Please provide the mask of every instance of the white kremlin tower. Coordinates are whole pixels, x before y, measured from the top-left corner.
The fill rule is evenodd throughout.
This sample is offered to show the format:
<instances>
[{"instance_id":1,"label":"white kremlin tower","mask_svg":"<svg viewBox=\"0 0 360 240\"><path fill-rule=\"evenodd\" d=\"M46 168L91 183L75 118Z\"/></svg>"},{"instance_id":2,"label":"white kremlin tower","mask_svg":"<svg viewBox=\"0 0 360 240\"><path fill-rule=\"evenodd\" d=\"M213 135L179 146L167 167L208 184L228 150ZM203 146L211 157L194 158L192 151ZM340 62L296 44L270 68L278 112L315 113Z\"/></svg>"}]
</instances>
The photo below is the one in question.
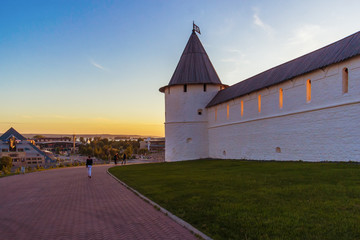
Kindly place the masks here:
<instances>
[{"instance_id":1,"label":"white kremlin tower","mask_svg":"<svg viewBox=\"0 0 360 240\"><path fill-rule=\"evenodd\" d=\"M227 85L222 84L210 60L195 31L200 32L195 24L194 28L173 75L168 85L159 89L165 94L165 161L174 161L191 160L209 157L208 124L208 119L206 106L219 90L223 89Z\"/></svg>"}]
</instances>

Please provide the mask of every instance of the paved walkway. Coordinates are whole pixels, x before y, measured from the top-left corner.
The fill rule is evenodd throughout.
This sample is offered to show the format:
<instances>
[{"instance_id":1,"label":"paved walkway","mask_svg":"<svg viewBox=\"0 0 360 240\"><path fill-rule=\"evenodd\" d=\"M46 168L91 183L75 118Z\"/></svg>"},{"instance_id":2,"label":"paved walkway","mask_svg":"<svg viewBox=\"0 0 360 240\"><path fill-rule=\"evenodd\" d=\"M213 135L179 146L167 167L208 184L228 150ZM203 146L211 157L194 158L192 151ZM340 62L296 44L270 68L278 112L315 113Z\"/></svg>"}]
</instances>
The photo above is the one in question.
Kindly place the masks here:
<instances>
[{"instance_id":1,"label":"paved walkway","mask_svg":"<svg viewBox=\"0 0 360 240\"><path fill-rule=\"evenodd\" d=\"M58 169L0 178L0 239L121 239L196 239L190 232L138 197L106 173L108 166L94 166L93 171L93 178L88 179L85 167L79 167Z\"/></svg>"}]
</instances>

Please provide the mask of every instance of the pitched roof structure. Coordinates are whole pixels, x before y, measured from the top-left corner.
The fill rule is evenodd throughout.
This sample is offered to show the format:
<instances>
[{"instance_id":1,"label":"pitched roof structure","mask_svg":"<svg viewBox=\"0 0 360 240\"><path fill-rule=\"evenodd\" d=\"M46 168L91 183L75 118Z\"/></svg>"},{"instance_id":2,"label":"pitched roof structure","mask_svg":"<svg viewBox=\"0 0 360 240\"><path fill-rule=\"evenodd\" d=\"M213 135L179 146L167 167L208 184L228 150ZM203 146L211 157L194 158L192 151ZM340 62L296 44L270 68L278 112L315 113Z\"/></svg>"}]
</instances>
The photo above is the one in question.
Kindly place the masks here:
<instances>
[{"instance_id":1,"label":"pitched roof structure","mask_svg":"<svg viewBox=\"0 0 360 240\"><path fill-rule=\"evenodd\" d=\"M193 84L222 84L207 54L199 39L194 30L193 30L191 35L184 50L174 73L168 85L163 87L159 89L160 92L164 92L165 87L174 85Z\"/></svg>"},{"instance_id":2,"label":"pitched roof structure","mask_svg":"<svg viewBox=\"0 0 360 240\"><path fill-rule=\"evenodd\" d=\"M8 141L9 138L13 136L18 140L22 141L26 141L27 139L13 128L12 127L1 136L0 137L0 141ZM29 146L33 148L35 151L43 156L44 156L45 160L48 164L50 162L54 162L53 160L37 147L30 142L28 142Z\"/></svg>"},{"instance_id":3,"label":"pitched roof structure","mask_svg":"<svg viewBox=\"0 0 360 240\"><path fill-rule=\"evenodd\" d=\"M327 46L295 59L268 70L229 87L223 90L218 92L216 96L211 100L207 107L211 107L261 89L275 85L312 71L326 67L332 64L338 63L360 54L360 31L347 37Z\"/></svg>"},{"instance_id":4,"label":"pitched roof structure","mask_svg":"<svg viewBox=\"0 0 360 240\"><path fill-rule=\"evenodd\" d=\"M46 162L49 163L54 162L54 160L53 160L48 156L41 150L37 147L34 145L30 143L29 142L29 147L30 145L33 149L44 157Z\"/></svg>"},{"instance_id":5,"label":"pitched roof structure","mask_svg":"<svg viewBox=\"0 0 360 240\"><path fill-rule=\"evenodd\" d=\"M27 140L24 136L19 133L13 128L11 127L10 129L3 134L0 138L0 140L4 141L8 140L11 136L13 136L18 140Z\"/></svg>"}]
</instances>

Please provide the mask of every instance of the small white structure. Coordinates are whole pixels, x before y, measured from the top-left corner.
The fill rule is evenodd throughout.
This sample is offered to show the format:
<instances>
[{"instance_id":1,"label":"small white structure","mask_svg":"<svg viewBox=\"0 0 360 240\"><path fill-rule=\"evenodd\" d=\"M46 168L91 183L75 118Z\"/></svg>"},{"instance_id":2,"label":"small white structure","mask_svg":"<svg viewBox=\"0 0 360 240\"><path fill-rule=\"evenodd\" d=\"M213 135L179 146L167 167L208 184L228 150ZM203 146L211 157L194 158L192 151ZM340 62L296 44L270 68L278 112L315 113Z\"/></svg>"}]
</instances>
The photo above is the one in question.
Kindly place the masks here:
<instances>
[{"instance_id":1,"label":"small white structure","mask_svg":"<svg viewBox=\"0 0 360 240\"><path fill-rule=\"evenodd\" d=\"M271 160L339 161L360 161L360 32L354 34L330 45L266 71L229 87L221 83L196 33L193 31L172 77L168 85L159 89L165 94L165 161L177 161L204 158Z\"/></svg>"},{"instance_id":2,"label":"small white structure","mask_svg":"<svg viewBox=\"0 0 360 240\"><path fill-rule=\"evenodd\" d=\"M165 147L165 138L151 138L149 137L143 141L140 141L140 149L146 149L150 152L158 151L163 152Z\"/></svg>"}]
</instances>

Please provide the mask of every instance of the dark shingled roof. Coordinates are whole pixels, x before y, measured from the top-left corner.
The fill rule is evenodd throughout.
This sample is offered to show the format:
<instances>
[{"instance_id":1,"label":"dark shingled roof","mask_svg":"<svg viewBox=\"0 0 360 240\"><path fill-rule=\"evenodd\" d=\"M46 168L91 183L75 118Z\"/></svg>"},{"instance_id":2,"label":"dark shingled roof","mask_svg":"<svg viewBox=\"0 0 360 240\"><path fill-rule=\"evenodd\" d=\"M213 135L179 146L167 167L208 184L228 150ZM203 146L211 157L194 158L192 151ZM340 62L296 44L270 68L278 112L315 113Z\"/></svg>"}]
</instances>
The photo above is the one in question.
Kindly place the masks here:
<instances>
[{"instance_id":1,"label":"dark shingled roof","mask_svg":"<svg viewBox=\"0 0 360 240\"><path fill-rule=\"evenodd\" d=\"M216 96L211 100L207 107L209 107L240 97L244 95L288 80L304 74L348 59L355 56L360 55L360 32L358 32L334 43L293 60L268 70L231 86L228 88L218 92Z\"/></svg>"},{"instance_id":2,"label":"dark shingled roof","mask_svg":"<svg viewBox=\"0 0 360 240\"><path fill-rule=\"evenodd\" d=\"M18 140L26 140L26 138L15 130L15 129L11 127L10 129L3 134L0 138L0 140L4 141L8 140L11 136L13 136Z\"/></svg>"},{"instance_id":3,"label":"dark shingled roof","mask_svg":"<svg viewBox=\"0 0 360 240\"><path fill-rule=\"evenodd\" d=\"M222 84L207 54L194 30L190 37L184 50L174 73L168 85L169 86L175 85L192 84ZM166 86L159 89L162 93Z\"/></svg>"}]
</instances>

